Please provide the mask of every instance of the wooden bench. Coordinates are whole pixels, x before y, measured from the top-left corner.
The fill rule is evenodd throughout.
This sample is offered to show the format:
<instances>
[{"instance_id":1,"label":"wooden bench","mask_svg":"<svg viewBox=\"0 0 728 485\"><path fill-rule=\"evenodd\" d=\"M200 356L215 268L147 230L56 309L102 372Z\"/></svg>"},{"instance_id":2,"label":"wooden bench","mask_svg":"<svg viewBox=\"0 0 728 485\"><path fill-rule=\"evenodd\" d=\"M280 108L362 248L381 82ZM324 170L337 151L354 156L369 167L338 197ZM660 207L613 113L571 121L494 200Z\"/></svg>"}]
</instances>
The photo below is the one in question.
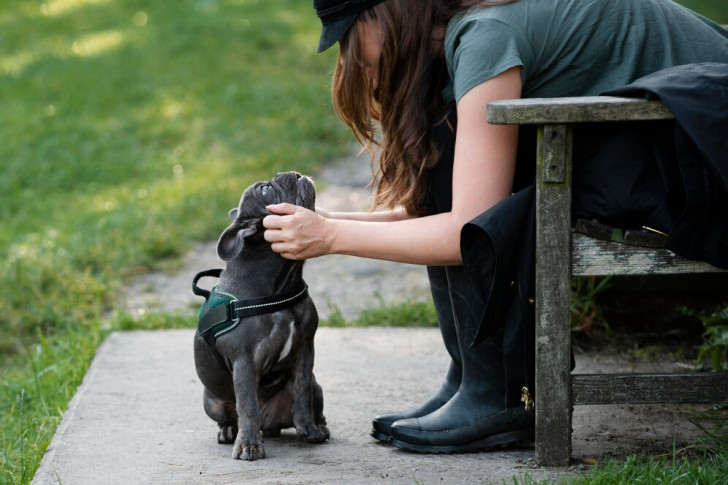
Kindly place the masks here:
<instances>
[{"instance_id":1,"label":"wooden bench","mask_svg":"<svg viewBox=\"0 0 728 485\"><path fill-rule=\"evenodd\" d=\"M705 273L721 271L707 264L685 260L664 249L640 247L596 239L573 232L571 224L571 156L574 123L673 119L672 115L661 102L611 97L564 98L504 100L488 104L488 122L498 124L537 124L536 251L536 356L535 360L536 400L536 461L541 466L566 466L571 459L572 406L626 403L689 402L718 402L728 400L728 373L642 374L603 374L579 375L571 373L570 305L570 280L572 276Z\"/></svg>"}]
</instances>

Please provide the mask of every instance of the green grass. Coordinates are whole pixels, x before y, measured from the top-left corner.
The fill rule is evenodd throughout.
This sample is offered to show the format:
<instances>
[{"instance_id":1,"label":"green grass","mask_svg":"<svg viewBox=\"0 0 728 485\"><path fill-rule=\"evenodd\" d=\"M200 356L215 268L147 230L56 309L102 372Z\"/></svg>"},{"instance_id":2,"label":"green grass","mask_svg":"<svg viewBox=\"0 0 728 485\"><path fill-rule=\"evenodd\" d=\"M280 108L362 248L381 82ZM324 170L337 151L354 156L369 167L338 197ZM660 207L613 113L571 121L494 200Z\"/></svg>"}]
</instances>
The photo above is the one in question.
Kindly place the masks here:
<instances>
[{"instance_id":1,"label":"green grass","mask_svg":"<svg viewBox=\"0 0 728 485\"><path fill-rule=\"evenodd\" d=\"M2 276L2 330L21 337L30 329L54 329L62 320L84 321L112 302L114 288L126 275L155 266L158 261L180 256L194 239L210 238L219 223L208 216L230 207L247 184L285 168L311 172L344 148L344 132L331 113L327 86L331 57L314 55L317 26L309 8L290 1L276 10L254 1L115 2L98 0L59 0L45 4L27 1L0 16L0 44L16 47L0 58L0 159L3 163L0 193ZM4 343L3 353L13 352L16 342Z\"/></svg>"},{"instance_id":2,"label":"green grass","mask_svg":"<svg viewBox=\"0 0 728 485\"><path fill-rule=\"evenodd\" d=\"M0 249L0 430L0 483L27 483L98 346L110 329L163 328L179 324L179 319L154 315L137 322L123 315L108 323L103 320L117 305L118 292L130 275L167 265L185 253L194 241L215 239L220 222L208 216L233 206L244 187L277 171L294 169L314 174L324 162L346 152L352 140L332 113L328 85L335 53L315 54L319 25L309 3L292 0L271 2L254 0L178 0L170 2L91 0L16 1L0 4Z\"/></svg>"},{"instance_id":3,"label":"green grass","mask_svg":"<svg viewBox=\"0 0 728 485\"><path fill-rule=\"evenodd\" d=\"M676 453L667 457L646 457L638 455L632 455L622 460L613 459L601 464L596 465L587 476L571 480L567 483L578 485L596 485L681 484L702 484L709 485L723 483L728 472L728 447L715 451L708 451L693 457L682 456Z\"/></svg>"},{"instance_id":4,"label":"green grass","mask_svg":"<svg viewBox=\"0 0 728 485\"><path fill-rule=\"evenodd\" d=\"M320 326L337 327L367 327L371 326L394 327L437 327L438 323L434 307L431 301L409 301L398 304L387 304L380 298L378 302L365 309L354 318L346 319L337 307L332 307L328 317L320 322Z\"/></svg>"},{"instance_id":5,"label":"green grass","mask_svg":"<svg viewBox=\"0 0 728 485\"><path fill-rule=\"evenodd\" d=\"M194 320L156 313L137 320L123 313L108 319L117 306L118 293L131 275L173 265L196 241L216 238L220 222L207 215L229 209L246 185L280 170L296 169L310 174L349 148L351 138L332 114L328 85L335 52L315 55L319 26L309 3L295 0L183 0L150 2L145 0L14 0L0 5L0 286L0 484L28 483L96 350L108 332L118 329L193 326ZM411 304L394 307L373 307L352 323L333 315L328 325L435 324L431 304ZM724 0L684 1L722 23L728 23Z\"/></svg>"},{"instance_id":6,"label":"green grass","mask_svg":"<svg viewBox=\"0 0 728 485\"><path fill-rule=\"evenodd\" d=\"M595 464L585 473L575 474L568 477L554 480L537 480L528 475L520 479L514 479L513 484L532 485L657 485L665 484L678 485L711 485L725 483L728 472L728 442L725 437L718 439L711 437L706 442L682 449L674 448L671 453L659 456L630 455L624 458L610 458Z\"/></svg>"}]
</instances>

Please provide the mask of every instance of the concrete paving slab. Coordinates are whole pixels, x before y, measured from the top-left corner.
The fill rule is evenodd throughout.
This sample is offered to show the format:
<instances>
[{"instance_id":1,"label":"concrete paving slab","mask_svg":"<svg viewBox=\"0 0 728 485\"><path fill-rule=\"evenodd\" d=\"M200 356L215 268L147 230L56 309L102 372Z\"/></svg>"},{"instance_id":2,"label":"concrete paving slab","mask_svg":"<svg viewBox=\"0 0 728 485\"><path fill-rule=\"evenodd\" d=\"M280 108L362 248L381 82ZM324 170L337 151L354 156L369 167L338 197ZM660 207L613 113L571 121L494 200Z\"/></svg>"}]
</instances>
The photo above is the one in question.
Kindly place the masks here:
<instances>
[{"instance_id":1,"label":"concrete paving slab","mask_svg":"<svg viewBox=\"0 0 728 485\"><path fill-rule=\"evenodd\" d=\"M293 430L284 431L281 437L265 439L267 459L251 462L232 460L230 446L216 443L217 426L202 411L202 387L197 378L192 357L193 330L115 332L102 344L79 390L74 397L32 483L36 485L57 484L224 484L231 483L286 484L342 483L359 484L512 483L512 477L527 474L539 479L578 472L581 467L566 469L534 468L532 446L472 454L442 455L420 455L399 450L369 438L371 418L378 412L400 410L419 402L439 385L449 362L437 329L397 328L320 328L316 337L316 376L324 391L325 411L332 437L328 443L316 445L299 442ZM577 406L574 415L574 454L575 458L671 449L673 443L679 444L693 439L700 434L676 406ZM577 356L577 372L669 371L674 362L635 362L597 353Z\"/></svg>"},{"instance_id":2,"label":"concrete paving slab","mask_svg":"<svg viewBox=\"0 0 728 485\"><path fill-rule=\"evenodd\" d=\"M346 329L320 328L317 335L316 376L324 391L325 412L333 438L320 446L298 442L293 430L284 431L282 437L265 439L267 459L251 462L232 460L230 446L216 443L216 425L203 412L201 397L202 388L196 376L192 359L192 330L114 333L103 343L79 391L73 399L32 483L37 484L215 484L238 483L279 484L348 483L356 484L417 483L500 483L526 471L542 478L552 471L529 469L532 447L484 453L443 456L414 454L383 445L368 436L372 416L377 412L401 409L417 403L439 384L448 363L437 329Z\"/></svg>"}]
</instances>

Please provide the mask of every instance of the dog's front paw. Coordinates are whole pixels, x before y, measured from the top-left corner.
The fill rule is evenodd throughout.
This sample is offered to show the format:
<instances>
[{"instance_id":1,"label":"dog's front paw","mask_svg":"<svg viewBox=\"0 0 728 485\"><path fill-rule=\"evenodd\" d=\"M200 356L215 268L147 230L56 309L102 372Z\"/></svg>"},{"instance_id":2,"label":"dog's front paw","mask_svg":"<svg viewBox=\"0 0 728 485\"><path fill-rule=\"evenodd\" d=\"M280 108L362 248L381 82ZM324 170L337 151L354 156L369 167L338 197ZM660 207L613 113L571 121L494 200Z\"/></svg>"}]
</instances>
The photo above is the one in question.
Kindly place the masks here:
<instances>
[{"instance_id":1,"label":"dog's front paw","mask_svg":"<svg viewBox=\"0 0 728 485\"><path fill-rule=\"evenodd\" d=\"M330 433L326 425L320 424L313 424L307 427L306 434L300 434L299 437L305 441L309 443L322 443L330 438Z\"/></svg>"},{"instance_id":2,"label":"dog's front paw","mask_svg":"<svg viewBox=\"0 0 728 485\"><path fill-rule=\"evenodd\" d=\"M228 444L234 442L237 434L238 434L238 430L237 426L229 425L225 426L220 426L217 437L219 444Z\"/></svg>"},{"instance_id":3,"label":"dog's front paw","mask_svg":"<svg viewBox=\"0 0 728 485\"><path fill-rule=\"evenodd\" d=\"M252 461L265 458L265 453L262 441L256 443L252 443L239 437L237 438L233 447L232 457L235 459L240 459L248 461Z\"/></svg>"}]
</instances>

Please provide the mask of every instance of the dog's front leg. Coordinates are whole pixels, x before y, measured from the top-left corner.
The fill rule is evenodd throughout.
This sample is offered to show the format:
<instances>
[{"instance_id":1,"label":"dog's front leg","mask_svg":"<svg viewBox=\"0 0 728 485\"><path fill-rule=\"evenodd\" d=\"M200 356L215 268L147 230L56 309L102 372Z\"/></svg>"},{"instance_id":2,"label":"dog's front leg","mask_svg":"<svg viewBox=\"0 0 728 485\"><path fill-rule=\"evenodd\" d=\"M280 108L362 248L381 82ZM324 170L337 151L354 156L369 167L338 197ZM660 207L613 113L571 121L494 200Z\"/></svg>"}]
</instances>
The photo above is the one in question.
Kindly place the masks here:
<instances>
[{"instance_id":1,"label":"dog's front leg","mask_svg":"<svg viewBox=\"0 0 728 485\"><path fill-rule=\"evenodd\" d=\"M266 457L260 430L260 423L257 394L258 377L251 359L238 359L233 366L233 380L236 399L236 407L238 415L238 433L233 446L232 458L241 459L250 461Z\"/></svg>"},{"instance_id":2,"label":"dog's front leg","mask_svg":"<svg viewBox=\"0 0 728 485\"><path fill-rule=\"evenodd\" d=\"M304 342L297 358L294 379L294 390L292 412L294 425L299 436L311 443L322 443L331 436L325 423L317 424L314 419L313 404L313 391L312 387L313 381L314 348L313 337Z\"/></svg>"}]
</instances>

